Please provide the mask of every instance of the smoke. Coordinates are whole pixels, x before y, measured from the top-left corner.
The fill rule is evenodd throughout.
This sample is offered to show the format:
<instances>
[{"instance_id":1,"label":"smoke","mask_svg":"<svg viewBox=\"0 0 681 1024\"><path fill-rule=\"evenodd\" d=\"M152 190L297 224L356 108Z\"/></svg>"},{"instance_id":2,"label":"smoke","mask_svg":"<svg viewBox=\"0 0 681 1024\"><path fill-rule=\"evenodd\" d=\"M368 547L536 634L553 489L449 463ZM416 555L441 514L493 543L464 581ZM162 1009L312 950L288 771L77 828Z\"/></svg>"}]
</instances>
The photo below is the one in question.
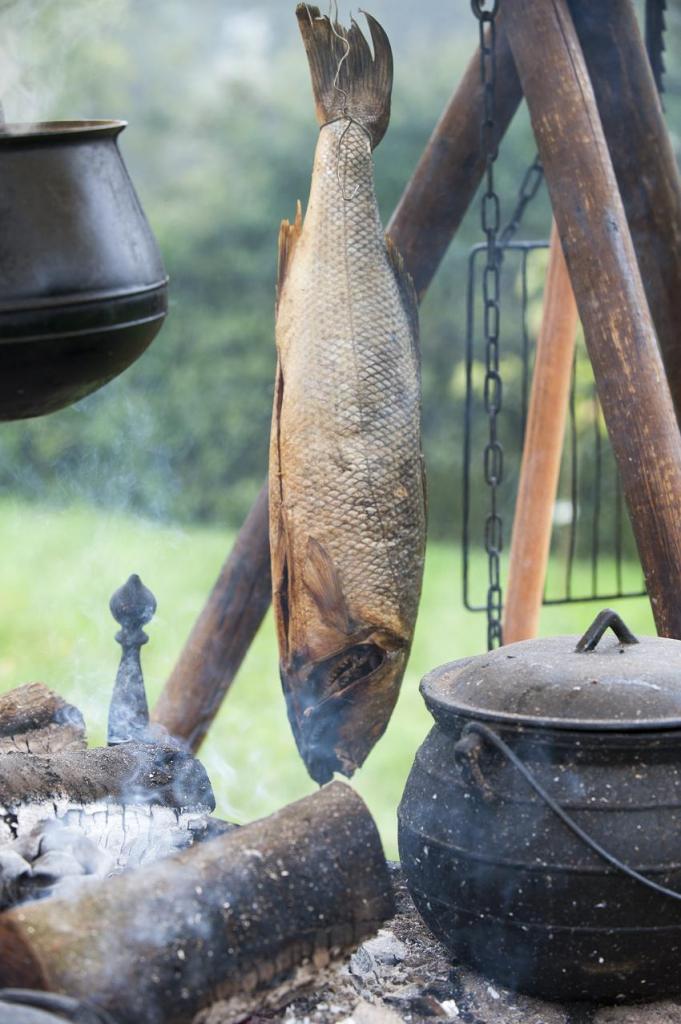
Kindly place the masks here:
<instances>
[{"instance_id":1,"label":"smoke","mask_svg":"<svg viewBox=\"0 0 681 1024\"><path fill-rule=\"evenodd\" d=\"M97 38L106 28L106 24L119 20L128 4L128 0L0 0L0 98L7 122L22 122L48 119L53 115L69 71L69 55L87 37Z\"/></svg>"}]
</instances>

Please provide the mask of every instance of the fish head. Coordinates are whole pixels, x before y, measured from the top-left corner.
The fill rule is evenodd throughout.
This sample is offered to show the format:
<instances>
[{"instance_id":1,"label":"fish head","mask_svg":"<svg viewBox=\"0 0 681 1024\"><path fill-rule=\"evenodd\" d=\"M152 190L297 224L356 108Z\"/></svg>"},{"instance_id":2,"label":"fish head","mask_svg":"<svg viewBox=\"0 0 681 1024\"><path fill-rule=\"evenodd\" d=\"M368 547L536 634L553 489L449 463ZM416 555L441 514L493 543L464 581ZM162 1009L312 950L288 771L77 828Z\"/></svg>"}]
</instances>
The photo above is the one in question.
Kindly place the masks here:
<instances>
[{"instance_id":1,"label":"fish head","mask_svg":"<svg viewBox=\"0 0 681 1024\"><path fill-rule=\"evenodd\" d=\"M372 629L350 638L342 648L323 658L314 660L300 655L288 665L280 667L289 718L298 749L312 778L320 784L330 781L336 771L350 777L361 764L385 730L396 702L409 653L410 642L385 629Z\"/></svg>"}]
</instances>

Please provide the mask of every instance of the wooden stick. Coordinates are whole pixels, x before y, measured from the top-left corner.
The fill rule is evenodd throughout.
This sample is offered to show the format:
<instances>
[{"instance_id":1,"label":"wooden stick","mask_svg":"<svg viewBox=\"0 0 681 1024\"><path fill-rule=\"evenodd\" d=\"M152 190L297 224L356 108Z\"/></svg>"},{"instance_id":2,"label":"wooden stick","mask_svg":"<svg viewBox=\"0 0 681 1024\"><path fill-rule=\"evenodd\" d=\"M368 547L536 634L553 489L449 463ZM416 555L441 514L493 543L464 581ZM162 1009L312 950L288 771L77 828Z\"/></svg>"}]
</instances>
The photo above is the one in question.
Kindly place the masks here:
<instances>
[{"instance_id":1,"label":"wooden stick","mask_svg":"<svg viewBox=\"0 0 681 1024\"><path fill-rule=\"evenodd\" d=\"M85 724L81 712L58 695L40 683L30 683L13 689L0 697L0 754L22 751L33 754L51 754L67 750L81 750L86 747Z\"/></svg>"},{"instance_id":2,"label":"wooden stick","mask_svg":"<svg viewBox=\"0 0 681 1024\"><path fill-rule=\"evenodd\" d=\"M604 415L619 469L658 631L663 636L681 637L681 438L624 211L586 66L566 0L516 0L507 11L506 27L527 102L574 291Z\"/></svg>"},{"instance_id":3,"label":"wooden stick","mask_svg":"<svg viewBox=\"0 0 681 1024\"><path fill-rule=\"evenodd\" d=\"M552 230L541 328L537 342L535 361L511 541L503 623L504 644L537 636L550 547L553 513L559 477L578 318L576 304L555 223Z\"/></svg>"},{"instance_id":4,"label":"wooden stick","mask_svg":"<svg viewBox=\"0 0 681 1024\"><path fill-rule=\"evenodd\" d=\"M267 489L265 485L241 530L233 548L152 713L152 719L167 728L171 734L186 740L197 751L261 624L271 600L267 500ZM485 167L480 144L480 126L483 104L478 50L434 130L419 163L388 225L388 233L401 253L420 297L424 294L477 189ZM503 136L521 100L520 86L506 37L501 30L497 36L497 95L496 118L498 141Z\"/></svg>"},{"instance_id":5,"label":"wooden stick","mask_svg":"<svg viewBox=\"0 0 681 1024\"><path fill-rule=\"evenodd\" d=\"M650 65L631 0L610 0L605 4L595 4L590 0L568 0L582 46L629 225L649 306L653 319L678 419L681 420L681 180Z\"/></svg>"},{"instance_id":6,"label":"wooden stick","mask_svg":"<svg viewBox=\"0 0 681 1024\"><path fill-rule=\"evenodd\" d=\"M198 749L261 624L271 600L268 495L266 484L261 490L242 528L207 601L197 620L153 711L152 718L175 736L185 739L194 752Z\"/></svg>"},{"instance_id":7,"label":"wooden stick","mask_svg":"<svg viewBox=\"0 0 681 1024\"><path fill-rule=\"evenodd\" d=\"M360 798L345 784L335 783L269 817L150 866L91 885L84 894L68 900L50 899L29 903L0 915L0 985L49 990L89 1000L111 1012L120 1024L190 1022L197 1010L217 998L234 999L240 1020L257 1008L264 992L273 985L296 987L296 968L307 961L316 970L369 937L394 910L390 881L376 826Z\"/></svg>"}]
</instances>

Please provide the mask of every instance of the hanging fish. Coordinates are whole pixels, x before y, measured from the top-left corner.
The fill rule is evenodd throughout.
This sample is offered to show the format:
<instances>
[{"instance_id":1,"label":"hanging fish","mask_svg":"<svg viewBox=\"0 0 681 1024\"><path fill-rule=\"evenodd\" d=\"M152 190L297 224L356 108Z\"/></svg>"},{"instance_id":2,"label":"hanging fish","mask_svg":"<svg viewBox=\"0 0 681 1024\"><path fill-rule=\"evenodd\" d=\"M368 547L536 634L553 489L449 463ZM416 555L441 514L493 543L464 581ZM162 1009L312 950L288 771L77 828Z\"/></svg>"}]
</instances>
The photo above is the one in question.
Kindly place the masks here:
<instances>
[{"instance_id":1,"label":"hanging fish","mask_svg":"<svg viewBox=\"0 0 681 1024\"><path fill-rule=\"evenodd\" d=\"M426 520L420 433L420 386L416 300L411 281L381 226L373 185L372 152L388 128L392 79L392 53L382 27L367 14L374 54L354 20L348 31L320 14L318 8L300 3L296 12L308 57L320 130L304 224L299 203L294 223L283 222L280 235L276 336L278 361L270 451L270 519L274 607L280 653L281 678L295 740L312 778L323 784L337 770L350 777L385 730L398 695L413 636L422 579Z\"/></svg>"}]
</instances>

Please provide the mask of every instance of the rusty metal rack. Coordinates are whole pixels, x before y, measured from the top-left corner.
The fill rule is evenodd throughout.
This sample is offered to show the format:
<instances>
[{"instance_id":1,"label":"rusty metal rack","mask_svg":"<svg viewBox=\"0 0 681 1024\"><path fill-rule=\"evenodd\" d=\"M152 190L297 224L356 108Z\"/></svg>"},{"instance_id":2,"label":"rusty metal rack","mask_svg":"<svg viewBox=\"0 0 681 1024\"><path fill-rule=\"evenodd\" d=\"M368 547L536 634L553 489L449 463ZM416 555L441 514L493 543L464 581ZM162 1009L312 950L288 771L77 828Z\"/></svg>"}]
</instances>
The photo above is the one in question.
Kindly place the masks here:
<instances>
[{"instance_id":1,"label":"rusty metal rack","mask_svg":"<svg viewBox=\"0 0 681 1024\"><path fill-rule=\"evenodd\" d=\"M588 357L580 341L574 364L567 426L552 545L552 561L544 597L544 605L594 601L606 602L645 595L638 567L634 573L630 564L638 561L624 502L621 484L603 421ZM509 524L512 519L524 436L534 351L533 308L540 305L544 262L549 242L507 240L499 243L504 313L503 357L498 370L503 382L503 406L499 415L499 443L503 445L503 474L498 490L497 516ZM479 378L484 372L484 340L479 329L480 315L477 298L487 244L482 242L471 249L468 264L465 357L466 383L464 434L462 550L464 606L472 612L487 612L483 579L478 590L472 566L474 550L484 551L488 515L481 511L480 495L486 489L484 459L486 413ZM588 570L579 578L575 570L578 561ZM501 537L502 556L506 536Z\"/></svg>"}]
</instances>

